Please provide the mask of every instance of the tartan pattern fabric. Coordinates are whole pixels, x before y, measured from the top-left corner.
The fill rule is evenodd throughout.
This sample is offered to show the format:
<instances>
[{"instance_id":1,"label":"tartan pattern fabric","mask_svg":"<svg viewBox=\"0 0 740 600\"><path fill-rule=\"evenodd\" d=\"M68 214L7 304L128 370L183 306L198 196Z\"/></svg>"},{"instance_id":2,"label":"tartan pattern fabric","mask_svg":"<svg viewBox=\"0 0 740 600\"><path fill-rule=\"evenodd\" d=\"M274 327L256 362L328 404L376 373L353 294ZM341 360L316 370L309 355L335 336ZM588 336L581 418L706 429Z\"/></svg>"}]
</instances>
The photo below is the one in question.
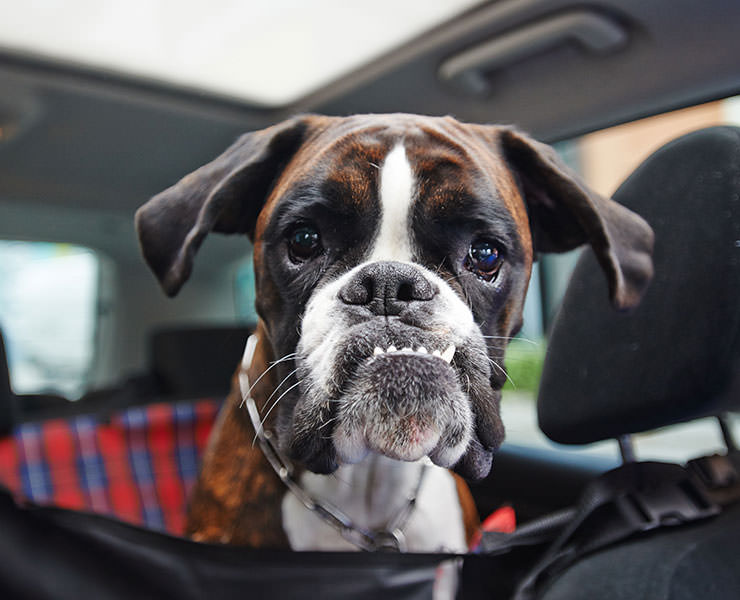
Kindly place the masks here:
<instances>
[{"instance_id":1,"label":"tartan pattern fabric","mask_svg":"<svg viewBox=\"0 0 740 600\"><path fill-rule=\"evenodd\" d=\"M129 408L106 419L89 415L19 425L10 436L0 439L0 482L20 500L104 514L141 526L178 535L183 533L187 497L197 475L198 464L221 402L212 398L191 402L165 403Z\"/></svg>"}]
</instances>

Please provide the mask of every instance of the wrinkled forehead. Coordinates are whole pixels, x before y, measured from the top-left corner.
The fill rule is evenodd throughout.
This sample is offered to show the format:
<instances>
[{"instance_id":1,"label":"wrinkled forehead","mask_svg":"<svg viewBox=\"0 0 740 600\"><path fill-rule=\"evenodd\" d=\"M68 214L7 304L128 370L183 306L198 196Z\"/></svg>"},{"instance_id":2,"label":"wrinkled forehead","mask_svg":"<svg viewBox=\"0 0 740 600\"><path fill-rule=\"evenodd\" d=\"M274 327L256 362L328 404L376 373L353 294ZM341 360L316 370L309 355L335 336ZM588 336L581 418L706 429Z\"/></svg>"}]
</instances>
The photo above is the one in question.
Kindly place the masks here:
<instances>
[{"instance_id":1,"label":"wrinkled forehead","mask_svg":"<svg viewBox=\"0 0 740 600\"><path fill-rule=\"evenodd\" d=\"M260 216L256 231L259 238L279 204L286 199L318 196L330 202L340 203L360 214L369 214L379 206L381 189L381 180L390 167L388 159L392 152L404 162L410 178L412 203L422 202L431 210L448 211L473 198L504 210L520 230L526 230L527 215L514 178L504 162L490 133L485 137L480 126L462 124L451 118L422 117L411 115L365 115L337 119L307 140L284 171Z\"/></svg>"}]
</instances>

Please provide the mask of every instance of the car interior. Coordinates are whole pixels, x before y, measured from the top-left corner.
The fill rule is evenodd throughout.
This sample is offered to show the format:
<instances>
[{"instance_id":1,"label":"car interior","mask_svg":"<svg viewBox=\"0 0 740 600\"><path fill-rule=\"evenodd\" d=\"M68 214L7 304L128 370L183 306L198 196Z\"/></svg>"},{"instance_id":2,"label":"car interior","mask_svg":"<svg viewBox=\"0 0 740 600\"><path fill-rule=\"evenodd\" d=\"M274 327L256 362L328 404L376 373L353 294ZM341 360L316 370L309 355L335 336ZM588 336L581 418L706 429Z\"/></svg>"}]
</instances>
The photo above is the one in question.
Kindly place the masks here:
<instances>
[{"instance_id":1,"label":"car interior","mask_svg":"<svg viewBox=\"0 0 740 600\"><path fill-rule=\"evenodd\" d=\"M474 0L362 6L325 1L305 4L275 2L263 18L217 2L207 20L197 2L176 8L95 10L81 0L63 9L53 1L13 14L0 29L0 517L0 589L7 598L167 598L304 597L307 591L323 598L430 598L438 564L451 559L460 565L458 598L634 599L735 598L740 597L740 453L740 213L740 4L719 0L586 0ZM465 555L270 551L197 543L183 537L187 499L213 424L256 320L251 245L246 237L208 236L187 286L175 299L166 298L141 257L132 215L144 202L218 154L243 132L266 127L299 113L338 115L389 112L452 115L465 122L513 124L550 145L592 186L646 218L656 233L653 281L640 307L627 314L611 309L603 276L590 250L538 258L530 285L523 331L509 347L502 412L508 436L487 479L470 485L483 525L478 545ZM205 57L170 75L142 57L152 31L164 55L185 49ZM279 59L297 72L308 71L301 58L337 56L337 65L304 84ZM124 15L134 23L171 24L177 35L142 26L108 40L106 25ZM502 508L516 514L514 530L485 526ZM236 74L253 69L265 88L237 89ZM188 74L198 67L209 75L224 70L227 83L201 82ZM117 42L136 62L106 61ZM52 28L62 40L82 38L76 51L53 45ZM258 45L241 54L232 41L243 37ZM370 48L351 62L346 44ZM221 41L231 60L207 49Z\"/></svg>"}]
</instances>

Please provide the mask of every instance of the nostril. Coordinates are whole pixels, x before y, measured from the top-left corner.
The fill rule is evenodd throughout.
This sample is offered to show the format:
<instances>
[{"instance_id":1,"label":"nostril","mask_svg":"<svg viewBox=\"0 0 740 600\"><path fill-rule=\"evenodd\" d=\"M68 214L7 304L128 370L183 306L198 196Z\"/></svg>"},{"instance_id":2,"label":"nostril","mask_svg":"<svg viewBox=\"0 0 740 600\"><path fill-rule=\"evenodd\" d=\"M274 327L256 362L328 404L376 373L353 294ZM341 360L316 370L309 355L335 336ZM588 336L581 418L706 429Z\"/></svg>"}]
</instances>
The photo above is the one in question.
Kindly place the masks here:
<instances>
[{"instance_id":1,"label":"nostril","mask_svg":"<svg viewBox=\"0 0 740 600\"><path fill-rule=\"evenodd\" d=\"M344 303L349 304L365 305L370 303L374 299L375 287L374 281L371 276L367 275L366 276L354 279L340 291L339 296Z\"/></svg>"},{"instance_id":2,"label":"nostril","mask_svg":"<svg viewBox=\"0 0 740 600\"><path fill-rule=\"evenodd\" d=\"M374 298L375 294L375 285L374 281L372 277L368 275L369 276L364 277L361 284L364 291L363 304L367 304Z\"/></svg>"},{"instance_id":3,"label":"nostril","mask_svg":"<svg viewBox=\"0 0 740 600\"><path fill-rule=\"evenodd\" d=\"M399 286L396 295L396 299L403 302L409 302L414 299L414 288L412 283L408 282L402 282Z\"/></svg>"}]
</instances>

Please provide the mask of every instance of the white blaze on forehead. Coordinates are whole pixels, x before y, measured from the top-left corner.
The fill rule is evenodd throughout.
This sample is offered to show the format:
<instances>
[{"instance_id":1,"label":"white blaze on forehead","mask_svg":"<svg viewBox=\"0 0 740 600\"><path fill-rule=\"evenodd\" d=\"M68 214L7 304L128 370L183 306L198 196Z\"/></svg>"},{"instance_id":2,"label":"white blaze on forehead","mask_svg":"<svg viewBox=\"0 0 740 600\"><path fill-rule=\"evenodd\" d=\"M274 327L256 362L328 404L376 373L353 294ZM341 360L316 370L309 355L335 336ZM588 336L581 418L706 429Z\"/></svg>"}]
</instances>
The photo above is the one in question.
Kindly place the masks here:
<instances>
[{"instance_id":1,"label":"white blaze on forehead","mask_svg":"<svg viewBox=\"0 0 740 600\"><path fill-rule=\"evenodd\" d=\"M386 260L403 261L410 261L412 257L410 233L410 211L414 195L415 182L412 170L403 146L400 142L389 153L381 167L379 199L381 211L380 227L369 258L370 261Z\"/></svg>"}]
</instances>

